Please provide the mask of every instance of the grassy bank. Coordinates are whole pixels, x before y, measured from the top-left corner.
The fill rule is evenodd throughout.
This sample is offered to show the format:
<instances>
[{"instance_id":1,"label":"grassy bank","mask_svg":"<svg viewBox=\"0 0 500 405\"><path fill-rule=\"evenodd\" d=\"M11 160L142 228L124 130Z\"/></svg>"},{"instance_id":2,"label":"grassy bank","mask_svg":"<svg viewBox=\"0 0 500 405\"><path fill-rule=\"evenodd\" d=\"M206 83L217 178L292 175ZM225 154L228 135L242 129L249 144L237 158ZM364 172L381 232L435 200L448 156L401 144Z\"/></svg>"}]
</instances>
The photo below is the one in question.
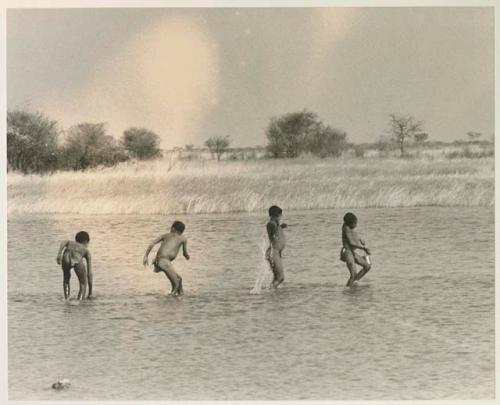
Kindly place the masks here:
<instances>
[{"instance_id":1,"label":"grassy bank","mask_svg":"<svg viewBox=\"0 0 500 405\"><path fill-rule=\"evenodd\" d=\"M316 159L226 161L220 162L203 160L187 161L164 159L149 162L127 163L115 167L85 172L59 172L48 176L8 174L8 213L79 213L83 214L138 213L214 213L263 210L274 203L289 209L432 206L494 206L494 158L468 159L395 159L365 158L355 159L320 160Z\"/></svg>"}]
</instances>

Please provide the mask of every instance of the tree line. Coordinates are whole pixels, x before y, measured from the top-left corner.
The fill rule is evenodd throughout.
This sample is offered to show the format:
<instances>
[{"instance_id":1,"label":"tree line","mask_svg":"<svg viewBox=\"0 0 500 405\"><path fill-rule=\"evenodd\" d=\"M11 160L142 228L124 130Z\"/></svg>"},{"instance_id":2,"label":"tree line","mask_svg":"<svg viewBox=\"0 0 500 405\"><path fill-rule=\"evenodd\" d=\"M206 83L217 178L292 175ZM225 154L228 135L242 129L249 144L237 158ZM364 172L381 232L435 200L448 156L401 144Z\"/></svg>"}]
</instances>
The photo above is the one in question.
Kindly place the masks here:
<instances>
[{"instance_id":1,"label":"tree line","mask_svg":"<svg viewBox=\"0 0 500 405\"><path fill-rule=\"evenodd\" d=\"M34 113L21 110L14 110L7 113L7 152L8 168L26 173L42 173L57 170L84 170L91 167L102 166L111 166L132 158L143 159L155 158L161 156L159 136L148 129L132 127L124 131L119 140L108 134L105 123L80 123L71 127L64 134L65 136L61 143L60 136L62 132L58 127L57 122L38 112Z\"/></svg>"},{"instance_id":2,"label":"tree line","mask_svg":"<svg viewBox=\"0 0 500 405\"><path fill-rule=\"evenodd\" d=\"M60 130L56 121L39 112L30 112L18 109L7 112L7 149L8 169L19 171L25 173L41 173L59 170L83 170L98 166L111 166L130 159L144 160L161 157L160 137L148 128L132 127L125 130L119 140L108 134L105 123L93 123L85 122L75 125L64 131ZM323 158L340 156L345 150L355 146L347 141L347 132L324 124L314 112L304 110L270 118L265 133L267 140L266 150L270 158L295 158L303 154L309 154ZM387 135L378 141L380 150L391 148L398 148L402 157L406 155L406 146L411 140L420 145L428 141L429 136L423 129L424 123L409 115L390 114ZM220 160L231 144L230 136L215 136L208 139L204 143L211 153L214 159ZM473 131L467 133L472 143L477 141L481 134ZM192 149L195 145L186 145L186 150Z\"/></svg>"}]
</instances>

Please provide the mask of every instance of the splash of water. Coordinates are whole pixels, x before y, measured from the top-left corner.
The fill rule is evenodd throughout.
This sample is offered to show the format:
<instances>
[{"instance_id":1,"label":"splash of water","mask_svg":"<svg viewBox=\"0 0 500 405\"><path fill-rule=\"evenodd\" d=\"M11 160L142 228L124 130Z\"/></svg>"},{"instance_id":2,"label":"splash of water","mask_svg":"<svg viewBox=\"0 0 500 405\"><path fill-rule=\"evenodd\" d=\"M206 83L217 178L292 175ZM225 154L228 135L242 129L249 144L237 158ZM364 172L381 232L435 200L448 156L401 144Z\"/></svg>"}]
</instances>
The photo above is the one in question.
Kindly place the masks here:
<instances>
[{"instance_id":1,"label":"splash of water","mask_svg":"<svg viewBox=\"0 0 500 405\"><path fill-rule=\"evenodd\" d=\"M272 272L270 271L269 264L264 256L269 245L269 242L267 238L267 235L264 231L261 236L259 244L259 248L261 252L261 261L259 265L256 270L256 278L254 286L250 292L252 294L260 294L263 290L268 288L272 280Z\"/></svg>"}]
</instances>

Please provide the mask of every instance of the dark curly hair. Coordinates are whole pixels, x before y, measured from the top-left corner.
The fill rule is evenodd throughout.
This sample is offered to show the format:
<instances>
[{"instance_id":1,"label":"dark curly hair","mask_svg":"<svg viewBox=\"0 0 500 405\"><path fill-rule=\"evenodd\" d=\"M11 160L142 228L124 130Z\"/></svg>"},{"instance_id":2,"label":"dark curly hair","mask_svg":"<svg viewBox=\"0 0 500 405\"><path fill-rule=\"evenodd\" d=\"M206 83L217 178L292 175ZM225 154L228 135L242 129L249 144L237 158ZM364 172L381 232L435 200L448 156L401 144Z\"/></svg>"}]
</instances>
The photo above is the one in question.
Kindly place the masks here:
<instances>
[{"instance_id":1,"label":"dark curly hair","mask_svg":"<svg viewBox=\"0 0 500 405\"><path fill-rule=\"evenodd\" d=\"M276 217L282 214L282 209L279 207L275 205L274 205L270 207L268 211L270 217Z\"/></svg>"},{"instance_id":2,"label":"dark curly hair","mask_svg":"<svg viewBox=\"0 0 500 405\"><path fill-rule=\"evenodd\" d=\"M185 228L185 224L183 222L179 221L174 221L172 225L172 228L179 232L181 235L184 232Z\"/></svg>"},{"instance_id":3,"label":"dark curly hair","mask_svg":"<svg viewBox=\"0 0 500 405\"><path fill-rule=\"evenodd\" d=\"M349 226L351 226L357 223L357 218L353 213L349 212L345 214L343 218L345 224L346 224Z\"/></svg>"},{"instance_id":4,"label":"dark curly hair","mask_svg":"<svg viewBox=\"0 0 500 405\"><path fill-rule=\"evenodd\" d=\"M88 243L90 240L89 234L88 233L84 231L79 231L75 236L75 241L79 243Z\"/></svg>"}]
</instances>

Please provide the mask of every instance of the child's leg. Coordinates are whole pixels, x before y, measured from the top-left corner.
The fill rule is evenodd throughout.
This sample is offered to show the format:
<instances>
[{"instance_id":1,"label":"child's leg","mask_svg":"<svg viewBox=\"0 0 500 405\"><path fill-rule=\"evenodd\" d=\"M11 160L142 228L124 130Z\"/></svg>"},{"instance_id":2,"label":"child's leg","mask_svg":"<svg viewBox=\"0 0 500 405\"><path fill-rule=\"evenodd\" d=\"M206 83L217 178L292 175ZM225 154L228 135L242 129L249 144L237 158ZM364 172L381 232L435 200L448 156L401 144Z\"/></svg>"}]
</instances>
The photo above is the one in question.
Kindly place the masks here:
<instances>
[{"instance_id":1,"label":"child's leg","mask_svg":"<svg viewBox=\"0 0 500 405\"><path fill-rule=\"evenodd\" d=\"M82 300L85 299L85 295L87 286L87 270L85 265L81 262L74 265L74 269L79 281L80 287L79 285L78 300Z\"/></svg>"},{"instance_id":2,"label":"child's leg","mask_svg":"<svg viewBox=\"0 0 500 405\"><path fill-rule=\"evenodd\" d=\"M64 297L66 300L69 299L70 293L70 286L71 268L71 264L66 261L63 256L63 259L61 265L63 272L63 287Z\"/></svg>"},{"instance_id":3,"label":"child's leg","mask_svg":"<svg viewBox=\"0 0 500 405\"><path fill-rule=\"evenodd\" d=\"M161 260L157 265L166 275L170 282L172 287L171 293L172 295L179 294L183 293L182 288L182 279L175 271L171 262L167 260Z\"/></svg>"},{"instance_id":4,"label":"child's leg","mask_svg":"<svg viewBox=\"0 0 500 405\"><path fill-rule=\"evenodd\" d=\"M367 262L365 257L357 254L355 252L355 254L354 258L356 263L362 266L362 270L357 274L356 280L360 280L371 268L371 264Z\"/></svg>"},{"instance_id":5,"label":"child's leg","mask_svg":"<svg viewBox=\"0 0 500 405\"><path fill-rule=\"evenodd\" d=\"M347 286L351 287L356 279L357 276L355 259L354 258L352 251L350 249L346 249L345 255L346 263L348 269L350 273L350 277L346 285Z\"/></svg>"},{"instance_id":6,"label":"child's leg","mask_svg":"<svg viewBox=\"0 0 500 405\"><path fill-rule=\"evenodd\" d=\"M178 277L179 277L178 281L179 279L179 286L177 290L178 291L178 295L182 295L184 294L183 289L182 283L182 279L179 275Z\"/></svg>"},{"instance_id":7,"label":"child's leg","mask_svg":"<svg viewBox=\"0 0 500 405\"><path fill-rule=\"evenodd\" d=\"M271 269L273 273L272 289L273 288L277 288L284 280L284 271L282 261L281 252L280 252L273 250L272 253L272 260Z\"/></svg>"}]
</instances>

